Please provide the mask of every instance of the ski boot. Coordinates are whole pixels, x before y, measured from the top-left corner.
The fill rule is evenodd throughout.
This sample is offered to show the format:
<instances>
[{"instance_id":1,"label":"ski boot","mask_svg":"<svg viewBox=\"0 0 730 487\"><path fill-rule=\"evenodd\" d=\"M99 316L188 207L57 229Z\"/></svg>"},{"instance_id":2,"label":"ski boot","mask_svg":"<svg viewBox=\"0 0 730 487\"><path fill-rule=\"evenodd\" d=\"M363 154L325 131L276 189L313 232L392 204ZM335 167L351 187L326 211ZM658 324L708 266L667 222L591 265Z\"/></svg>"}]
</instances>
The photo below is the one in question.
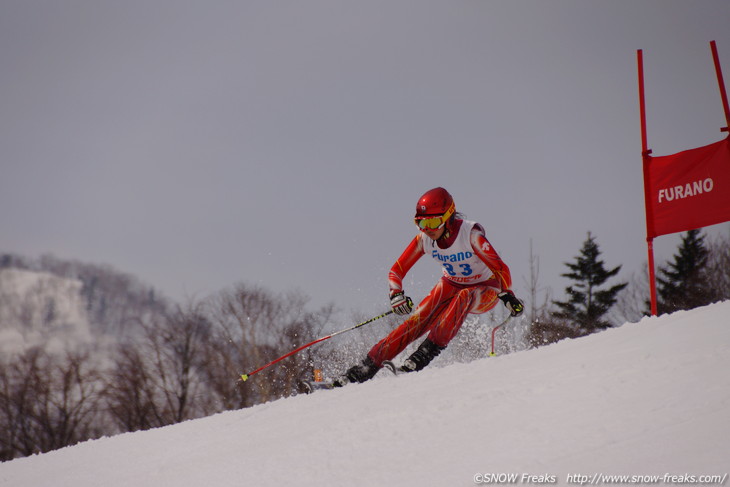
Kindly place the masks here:
<instances>
[{"instance_id":1,"label":"ski boot","mask_svg":"<svg viewBox=\"0 0 730 487\"><path fill-rule=\"evenodd\" d=\"M447 347L438 346L430 340L426 338L419 346L415 352L414 352L407 358L399 369L402 372L409 372L420 371L425 367Z\"/></svg>"},{"instance_id":2,"label":"ski boot","mask_svg":"<svg viewBox=\"0 0 730 487\"><path fill-rule=\"evenodd\" d=\"M372 360L368 355L361 364L353 366L342 376L334 380L332 384L335 387L341 387L352 382L362 383L374 377L380 369Z\"/></svg>"}]
</instances>

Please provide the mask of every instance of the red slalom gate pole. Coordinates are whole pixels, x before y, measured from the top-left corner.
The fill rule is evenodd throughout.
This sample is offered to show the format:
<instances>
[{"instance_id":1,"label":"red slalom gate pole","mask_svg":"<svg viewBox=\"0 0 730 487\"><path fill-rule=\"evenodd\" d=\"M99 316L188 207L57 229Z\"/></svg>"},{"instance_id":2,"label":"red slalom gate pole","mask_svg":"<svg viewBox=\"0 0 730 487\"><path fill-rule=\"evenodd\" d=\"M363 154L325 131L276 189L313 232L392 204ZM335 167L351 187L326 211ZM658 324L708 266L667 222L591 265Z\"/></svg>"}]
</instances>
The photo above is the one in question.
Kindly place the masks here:
<instances>
[{"instance_id":1,"label":"red slalom gate pole","mask_svg":"<svg viewBox=\"0 0 730 487\"><path fill-rule=\"evenodd\" d=\"M651 155L652 151L648 149L646 121L646 112L644 83L643 54L643 50L637 50L637 61L640 117L641 127L643 181L644 185L645 206L647 231L648 276L650 291L650 304L652 316L656 316L657 312L656 284L652 230L649 225L653 222L653 217L650 213L651 206L648 199L650 194L648 185L649 183L649 166L651 162Z\"/></svg>"},{"instance_id":2,"label":"red slalom gate pole","mask_svg":"<svg viewBox=\"0 0 730 487\"><path fill-rule=\"evenodd\" d=\"M721 129L721 131L730 132L730 108L721 69L719 57L715 41L714 40L710 42L711 50L715 67L720 93L727 125L729 125Z\"/></svg>"}]
</instances>

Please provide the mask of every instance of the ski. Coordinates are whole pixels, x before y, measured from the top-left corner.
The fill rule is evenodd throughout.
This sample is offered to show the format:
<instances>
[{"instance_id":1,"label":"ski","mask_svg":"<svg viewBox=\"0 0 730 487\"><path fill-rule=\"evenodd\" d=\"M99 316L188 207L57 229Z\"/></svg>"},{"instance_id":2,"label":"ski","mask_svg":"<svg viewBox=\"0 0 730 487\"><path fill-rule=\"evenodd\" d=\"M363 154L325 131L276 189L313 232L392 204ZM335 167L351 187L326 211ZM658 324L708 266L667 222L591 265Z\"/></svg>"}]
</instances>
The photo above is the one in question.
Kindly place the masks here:
<instances>
[{"instance_id":1,"label":"ski","mask_svg":"<svg viewBox=\"0 0 730 487\"><path fill-rule=\"evenodd\" d=\"M328 390L336 388L333 382L329 381L324 382L319 382L306 380L302 380L299 384L302 392L309 394L319 390Z\"/></svg>"},{"instance_id":2,"label":"ski","mask_svg":"<svg viewBox=\"0 0 730 487\"><path fill-rule=\"evenodd\" d=\"M330 390L346 386L350 382L340 385L335 385L333 381L325 381L301 380L299 383L300 391L309 394L321 390ZM383 361L383 369L386 369L396 376L405 373L397 368L392 361Z\"/></svg>"}]
</instances>

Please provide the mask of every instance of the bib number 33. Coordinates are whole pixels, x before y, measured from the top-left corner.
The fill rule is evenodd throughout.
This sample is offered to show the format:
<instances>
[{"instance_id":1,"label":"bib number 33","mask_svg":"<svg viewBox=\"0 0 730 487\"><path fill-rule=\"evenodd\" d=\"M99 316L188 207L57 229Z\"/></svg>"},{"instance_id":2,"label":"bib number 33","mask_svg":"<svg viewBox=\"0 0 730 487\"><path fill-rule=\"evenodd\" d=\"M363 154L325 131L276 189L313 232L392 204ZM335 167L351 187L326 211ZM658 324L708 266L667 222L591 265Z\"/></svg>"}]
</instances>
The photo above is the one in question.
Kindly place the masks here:
<instances>
[{"instance_id":1,"label":"bib number 33","mask_svg":"<svg viewBox=\"0 0 730 487\"><path fill-rule=\"evenodd\" d=\"M450 276L455 276L459 275L464 276L470 276L473 272L469 264L463 263L458 265L459 269L455 270L453 265L449 263L443 263L443 267Z\"/></svg>"}]
</instances>

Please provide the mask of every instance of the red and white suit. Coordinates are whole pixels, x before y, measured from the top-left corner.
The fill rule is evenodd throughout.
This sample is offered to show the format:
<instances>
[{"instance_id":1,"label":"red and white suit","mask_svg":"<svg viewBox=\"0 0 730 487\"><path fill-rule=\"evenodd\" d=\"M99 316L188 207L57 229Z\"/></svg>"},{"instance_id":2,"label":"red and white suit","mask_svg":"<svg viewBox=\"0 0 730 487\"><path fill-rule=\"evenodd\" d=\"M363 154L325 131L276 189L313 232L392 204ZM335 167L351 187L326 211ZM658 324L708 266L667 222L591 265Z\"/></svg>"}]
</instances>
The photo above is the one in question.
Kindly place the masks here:
<instances>
[{"instance_id":1,"label":"red and white suit","mask_svg":"<svg viewBox=\"0 0 730 487\"><path fill-rule=\"evenodd\" d=\"M389 274L390 295L401 290L403 278L418 260L427 254L443 266L443 276L407 319L372 348L368 355L379 368L384 360L391 360L404 350L409 344L427 332L429 340L441 347L445 347L458 332L468 313L479 314L491 310L499 300L497 294L511 288L511 277L509 269L488 241L481 225L471 221L454 219L447 237L434 241L423 233L418 233L392 267Z\"/></svg>"}]
</instances>

